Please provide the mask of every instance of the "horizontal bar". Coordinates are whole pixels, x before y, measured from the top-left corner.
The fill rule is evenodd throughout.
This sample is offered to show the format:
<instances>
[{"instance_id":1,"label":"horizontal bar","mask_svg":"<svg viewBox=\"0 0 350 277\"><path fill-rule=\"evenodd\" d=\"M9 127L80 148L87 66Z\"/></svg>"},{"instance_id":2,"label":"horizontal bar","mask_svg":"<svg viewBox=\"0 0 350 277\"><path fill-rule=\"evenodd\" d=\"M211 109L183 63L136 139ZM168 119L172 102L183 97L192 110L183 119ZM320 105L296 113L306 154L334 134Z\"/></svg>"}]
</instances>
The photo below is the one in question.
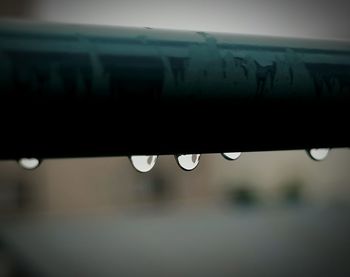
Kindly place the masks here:
<instances>
[{"instance_id":1,"label":"horizontal bar","mask_svg":"<svg viewBox=\"0 0 350 277\"><path fill-rule=\"evenodd\" d=\"M326 147L350 147L347 129L349 125L350 81L350 44L346 41L335 41L239 35L220 33L165 30L160 29L98 26L12 21L0 21L0 114L2 121L0 145L0 159L18 159L22 157L52 158L163 154L204 153L246 151L281 150Z\"/></svg>"}]
</instances>

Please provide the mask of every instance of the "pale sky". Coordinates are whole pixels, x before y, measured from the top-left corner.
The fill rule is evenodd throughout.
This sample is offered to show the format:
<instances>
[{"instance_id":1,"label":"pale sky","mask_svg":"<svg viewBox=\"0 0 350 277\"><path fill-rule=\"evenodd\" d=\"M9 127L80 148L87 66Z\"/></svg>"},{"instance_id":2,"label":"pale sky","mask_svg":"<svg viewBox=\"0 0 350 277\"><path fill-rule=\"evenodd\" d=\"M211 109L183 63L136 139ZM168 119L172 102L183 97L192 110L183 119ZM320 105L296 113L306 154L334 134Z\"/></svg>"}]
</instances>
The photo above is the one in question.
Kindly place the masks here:
<instances>
[{"instance_id":1,"label":"pale sky","mask_svg":"<svg viewBox=\"0 0 350 277\"><path fill-rule=\"evenodd\" d=\"M34 10L34 16L44 20L82 23L150 27L212 31L218 31L234 33L260 34L297 37L329 38L350 39L350 1L338 0L323 0L317 1L309 0L200 0L87 0L36 0L38 6Z\"/></svg>"}]
</instances>

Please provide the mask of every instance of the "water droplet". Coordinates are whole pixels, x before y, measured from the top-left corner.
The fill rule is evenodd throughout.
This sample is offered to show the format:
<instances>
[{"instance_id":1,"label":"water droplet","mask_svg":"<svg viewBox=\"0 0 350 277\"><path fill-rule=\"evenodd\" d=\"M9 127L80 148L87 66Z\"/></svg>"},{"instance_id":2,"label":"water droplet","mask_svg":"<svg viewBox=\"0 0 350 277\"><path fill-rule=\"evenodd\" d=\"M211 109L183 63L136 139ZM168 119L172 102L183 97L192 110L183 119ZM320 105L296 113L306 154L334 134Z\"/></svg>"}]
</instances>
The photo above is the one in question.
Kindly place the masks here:
<instances>
[{"instance_id":1,"label":"water droplet","mask_svg":"<svg viewBox=\"0 0 350 277\"><path fill-rule=\"evenodd\" d=\"M195 169L199 163L200 158L200 154L188 154L184 155L180 155L176 156L176 159L179 166L183 169L187 171L189 171Z\"/></svg>"},{"instance_id":2,"label":"water droplet","mask_svg":"<svg viewBox=\"0 0 350 277\"><path fill-rule=\"evenodd\" d=\"M324 160L327 156L330 150L329 148L313 148L315 149L311 149L307 150L308 155L313 159L313 160L318 161Z\"/></svg>"},{"instance_id":3,"label":"water droplet","mask_svg":"<svg viewBox=\"0 0 350 277\"><path fill-rule=\"evenodd\" d=\"M234 160L238 159L241 155L241 152L229 152L227 153L222 153L222 155L225 159L230 160Z\"/></svg>"},{"instance_id":4,"label":"water droplet","mask_svg":"<svg viewBox=\"0 0 350 277\"><path fill-rule=\"evenodd\" d=\"M131 156L130 159L132 164L137 171L144 173L149 171L153 168L156 163L158 156L156 155L152 155L150 156Z\"/></svg>"},{"instance_id":5,"label":"water droplet","mask_svg":"<svg viewBox=\"0 0 350 277\"><path fill-rule=\"evenodd\" d=\"M22 158L18 160L19 165L23 168L28 170L32 170L38 168L40 164L40 160L35 158Z\"/></svg>"}]
</instances>

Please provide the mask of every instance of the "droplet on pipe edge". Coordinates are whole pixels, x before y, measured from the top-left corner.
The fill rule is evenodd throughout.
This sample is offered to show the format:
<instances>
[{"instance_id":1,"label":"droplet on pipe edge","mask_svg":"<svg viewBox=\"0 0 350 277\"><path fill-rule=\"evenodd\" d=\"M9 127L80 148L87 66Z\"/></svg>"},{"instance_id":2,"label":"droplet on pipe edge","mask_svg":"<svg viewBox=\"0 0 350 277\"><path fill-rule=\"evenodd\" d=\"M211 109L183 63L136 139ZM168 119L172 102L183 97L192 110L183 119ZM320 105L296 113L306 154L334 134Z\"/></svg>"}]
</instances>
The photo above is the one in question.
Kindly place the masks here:
<instances>
[{"instance_id":1,"label":"droplet on pipe edge","mask_svg":"<svg viewBox=\"0 0 350 277\"><path fill-rule=\"evenodd\" d=\"M185 154L183 155L178 155L176 156L176 160L178 164L183 170L190 171L194 169L198 166L200 158L200 154Z\"/></svg>"},{"instance_id":2,"label":"droplet on pipe edge","mask_svg":"<svg viewBox=\"0 0 350 277\"><path fill-rule=\"evenodd\" d=\"M143 173L148 172L155 166L158 156L156 155L151 155L149 156L145 155L141 155L139 156L135 155L130 157L130 160L134 168L138 171Z\"/></svg>"},{"instance_id":3,"label":"droplet on pipe edge","mask_svg":"<svg viewBox=\"0 0 350 277\"><path fill-rule=\"evenodd\" d=\"M241 155L243 153L239 152L225 152L227 153L222 153L222 155L225 159L233 161L231 160L235 160L238 159Z\"/></svg>"},{"instance_id":4,"label":"droplet on pipe edge","mask_svg":"<svg viewBox=\"0 0 350 277\"><path fill-rule=\"evenodd\" d=\"M330 150L329 148L312 148L314 149L310 149L306 150L306 151L311 158L316 161L321 161L325 159L328 155Z\"/></svg>"},{"instance_id":5,"label":"droplet on pipe edge","mask_svg":"<svg viewBox=\"0 0 350 277\"><path fill-rule=\"evenodd\" d=\"M24 169L28 170L32 170L38 168L40 165L40 160L36 158L22 158L18 160L19 165Z\"/></svg>"}]
</instances>

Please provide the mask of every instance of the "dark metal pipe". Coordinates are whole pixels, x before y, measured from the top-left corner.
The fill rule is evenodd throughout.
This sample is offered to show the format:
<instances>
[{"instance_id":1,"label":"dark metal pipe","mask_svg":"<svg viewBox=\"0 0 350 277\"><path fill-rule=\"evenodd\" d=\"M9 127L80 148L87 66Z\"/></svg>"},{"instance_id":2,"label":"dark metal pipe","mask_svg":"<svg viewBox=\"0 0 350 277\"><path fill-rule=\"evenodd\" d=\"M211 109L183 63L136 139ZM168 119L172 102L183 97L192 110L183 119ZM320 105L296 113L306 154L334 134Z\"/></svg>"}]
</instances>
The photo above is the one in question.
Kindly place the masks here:
<instances>
[{"instance_id":1,"label":"dark metal pipe","mask_svg":"<svg viewBox=\"0 0 350 277\"><path fill-rule=\"evenodd\" d=\"M0 26L0 110L2 123L0 143L0 159L11 159L30 156L43 158L99 156L111 156L141 154L209 153L216 152L250 151L350 146L348 134L350 93L350 46L349 42L268 37L185 31L175 31L147 28L106 27L42 23L1 21Z\"/></svg>"}]
</instances>

